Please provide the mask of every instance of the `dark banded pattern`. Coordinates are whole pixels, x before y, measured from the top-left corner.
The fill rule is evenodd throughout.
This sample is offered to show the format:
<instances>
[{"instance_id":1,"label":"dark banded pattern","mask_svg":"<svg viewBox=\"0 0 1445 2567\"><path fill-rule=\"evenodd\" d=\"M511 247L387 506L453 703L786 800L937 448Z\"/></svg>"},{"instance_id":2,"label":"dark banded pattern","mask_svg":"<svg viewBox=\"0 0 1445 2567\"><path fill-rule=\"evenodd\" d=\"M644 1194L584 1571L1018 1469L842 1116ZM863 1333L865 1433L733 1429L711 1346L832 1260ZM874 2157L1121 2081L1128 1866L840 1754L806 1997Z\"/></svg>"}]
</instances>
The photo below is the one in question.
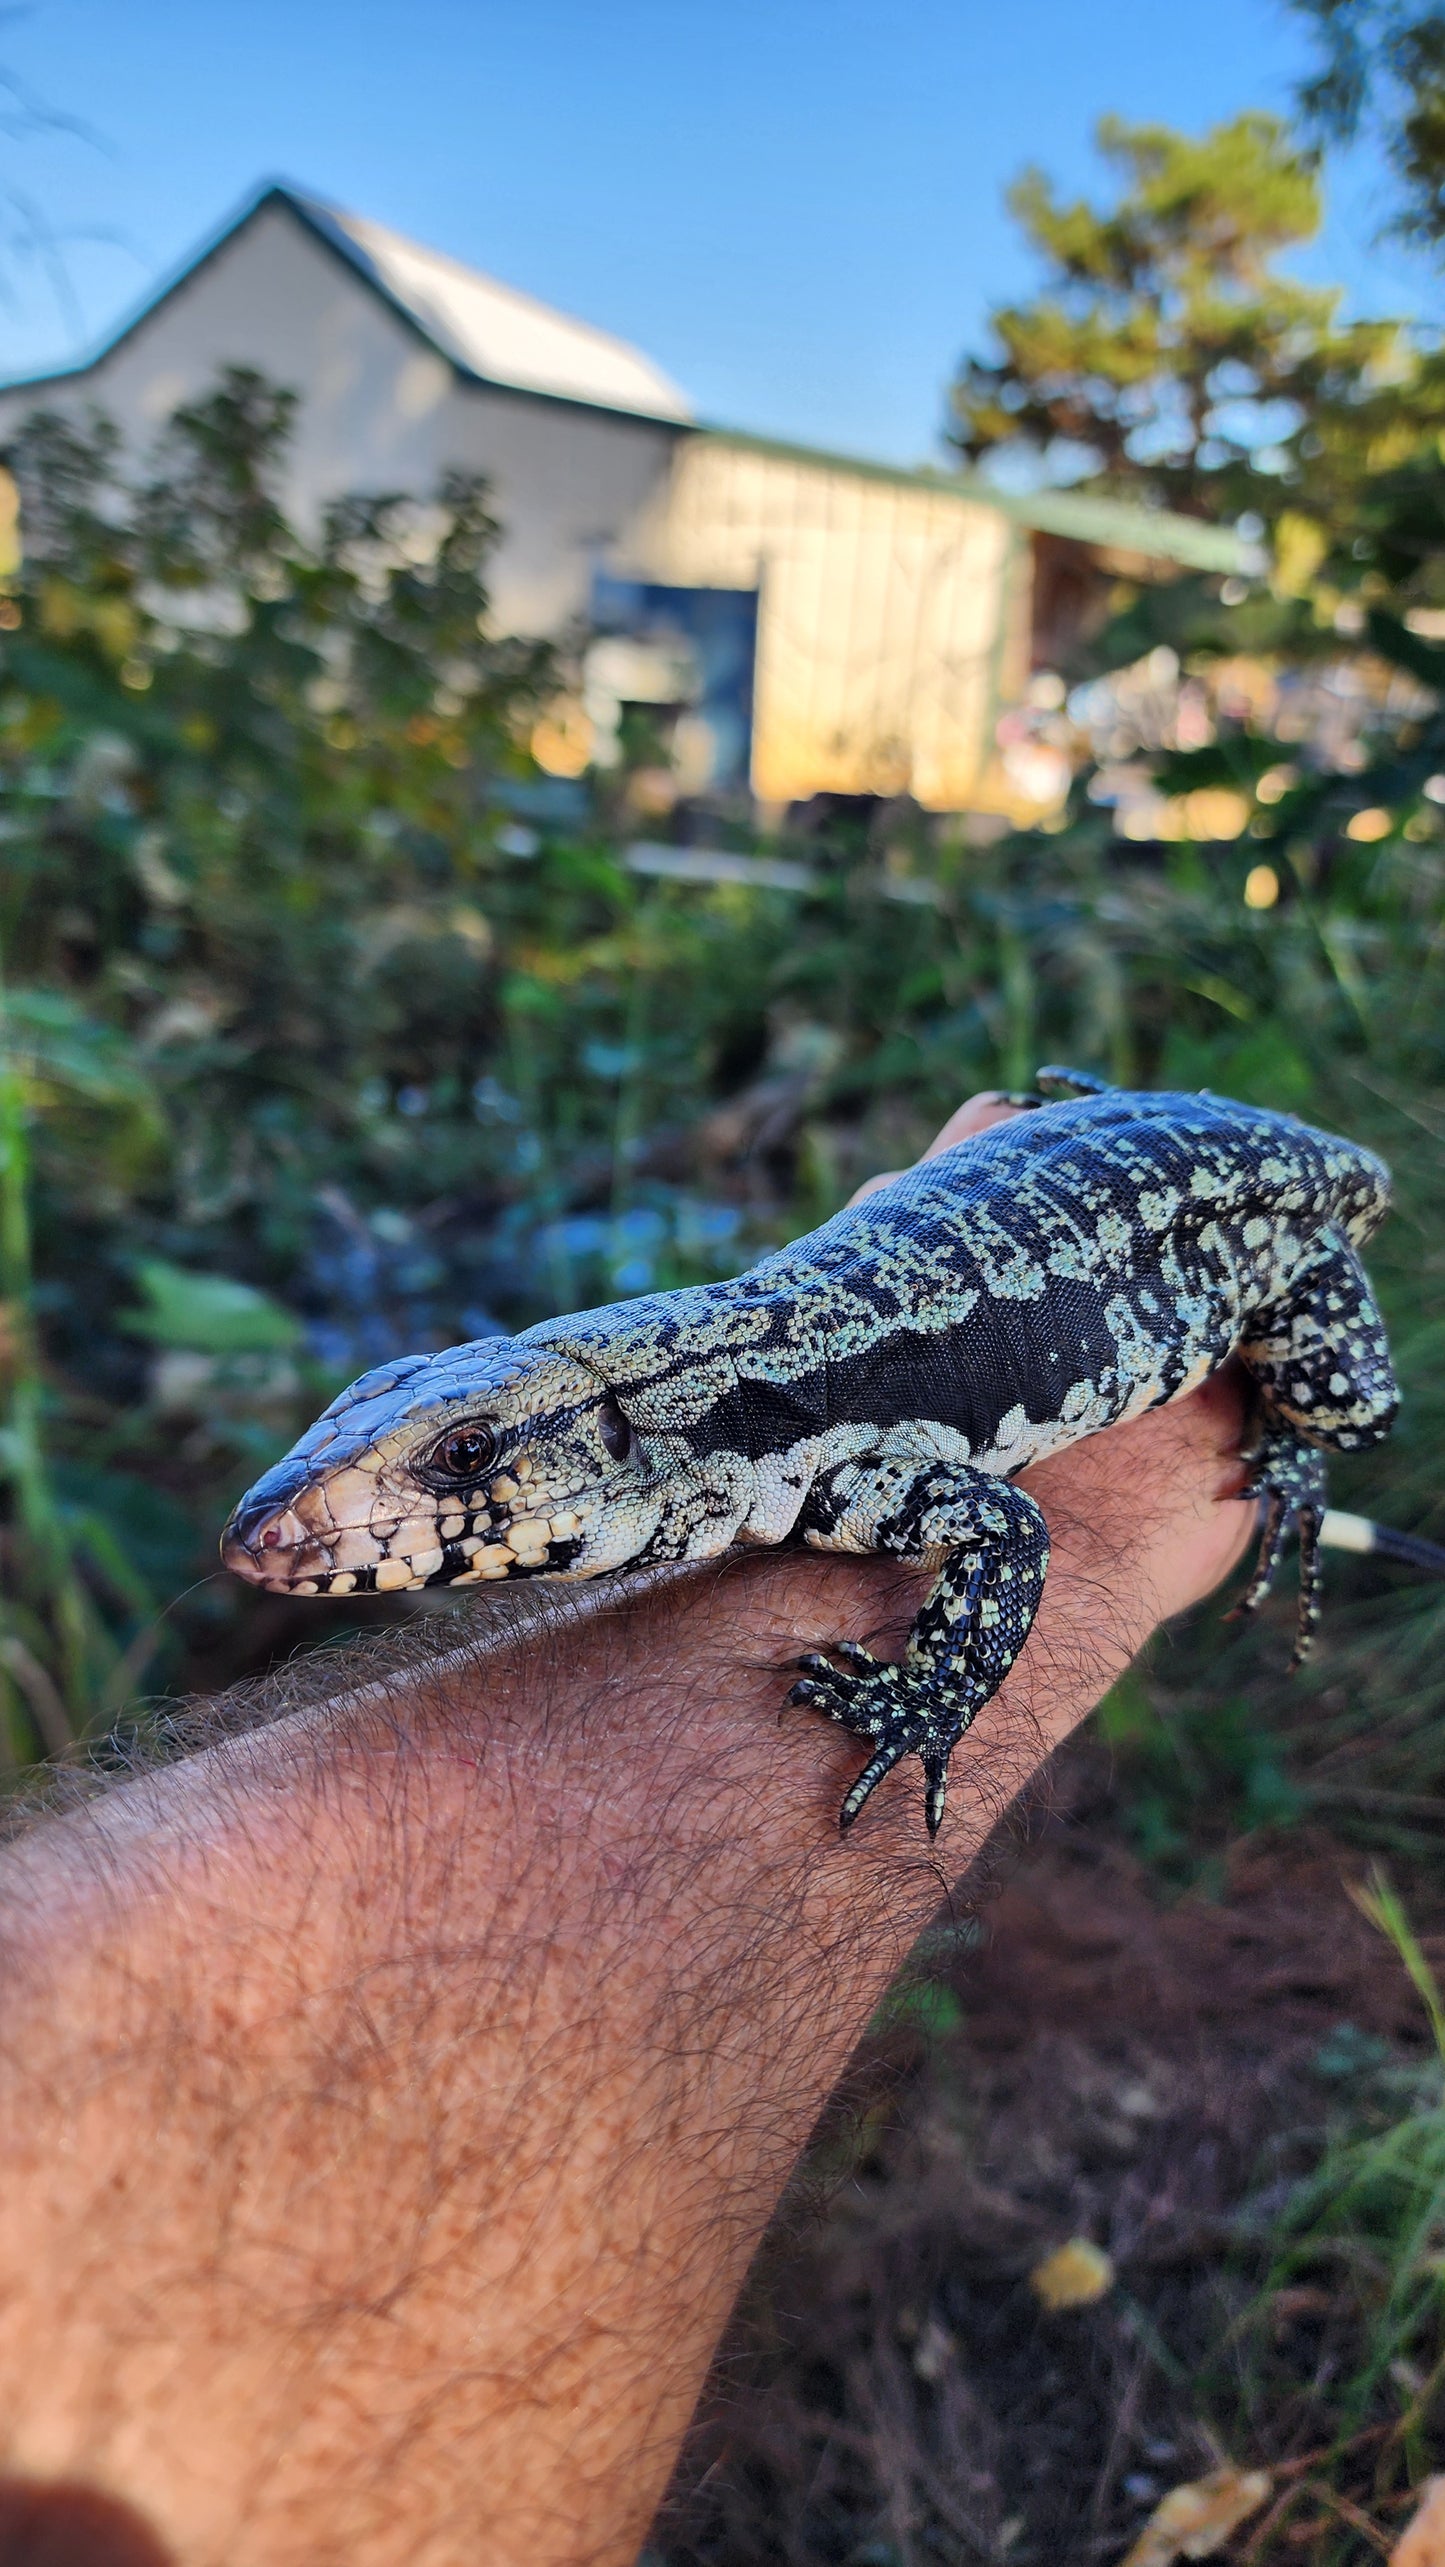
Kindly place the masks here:
<instances>
[{"instance_id":1,"label":"dark banded pattern","mask_svg":"<svg viewBox=\"0 0 1445 2567\"><path fill-rule=\"evenodd\" d=\"M1122 1093L1055 1071L1050 1102L930 1160L735 1280L554 1319L522 1334L383 1365L351 1387L236 1511L224 1547L241 1574L288 1592L336 1593L542 1575L593 1577L636 1563L715 1556L736 1540L936 1557L940 1576L899 1666L813 1661L796 1691L873 1744L844 1824L890 1765L915 1752L924 1764L930 1827L941 1815L948 1753L1023 1646L1042 1587L1048 1543L1036 1506L1009 1483L1029 1462L1192 1388L1237 1350L1260 1386L1255 1481L1270 1518L1251 1601L1266 1588L1288 1529L1302 1529L1301 1650L1313 1625L1324 1450L1355 1450L1387 1433L1396 1402L1387 1346L1358 1252L1388 1205L1388 1172L1367 1150L1289 1119L1208 1095ZM443 1428L476 1422L495 1458L477 1487L441 1488L425 1465Z\"/></svg>"}]
</instances>

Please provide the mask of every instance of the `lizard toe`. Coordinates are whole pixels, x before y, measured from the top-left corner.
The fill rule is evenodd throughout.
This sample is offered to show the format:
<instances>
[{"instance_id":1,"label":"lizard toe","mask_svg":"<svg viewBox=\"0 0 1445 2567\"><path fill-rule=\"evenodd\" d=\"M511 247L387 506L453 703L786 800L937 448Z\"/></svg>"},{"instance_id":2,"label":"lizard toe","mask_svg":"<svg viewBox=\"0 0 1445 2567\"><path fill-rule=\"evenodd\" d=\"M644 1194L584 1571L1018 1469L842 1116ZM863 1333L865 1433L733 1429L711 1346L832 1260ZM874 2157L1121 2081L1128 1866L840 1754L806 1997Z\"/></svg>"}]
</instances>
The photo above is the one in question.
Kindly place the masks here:
<instances>
[{"instance_id":1,"label":"lizard toe","mask_svg":"<svg viewBox=\"0 0 1445 2567\"><path fill-rule=\"evenodd\" d=\"M861 1644L850 1640L844 1640L835 1644L833 1654L845 1661L849 1667L862 1672L874 1672L883 1662Z\"/></svg>"}]
</instances>

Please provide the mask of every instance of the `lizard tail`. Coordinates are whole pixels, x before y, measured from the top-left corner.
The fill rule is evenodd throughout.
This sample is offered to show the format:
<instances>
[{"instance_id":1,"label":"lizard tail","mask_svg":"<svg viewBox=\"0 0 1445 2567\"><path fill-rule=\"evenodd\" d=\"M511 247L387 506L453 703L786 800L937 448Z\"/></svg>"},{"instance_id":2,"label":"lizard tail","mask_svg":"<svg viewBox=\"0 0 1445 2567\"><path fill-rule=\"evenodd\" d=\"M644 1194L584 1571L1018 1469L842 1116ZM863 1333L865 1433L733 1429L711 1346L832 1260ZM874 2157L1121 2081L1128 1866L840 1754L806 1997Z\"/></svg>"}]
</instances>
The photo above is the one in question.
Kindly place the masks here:
<instances>
[{"instance_id":1,"label":"lizard tail","mask_svg":"<svg viewBox=\"0 0 1445 2567\"><path fill-rule=\"evenodd\" d=\"M1390 1560L1434 1576L1445 1577L1445 1546L1374 1523L1365 1517L1331 1508L1325 1511L1319 1527L1319 1540L1326 1547Z\"/></svg>"}]
</instances>

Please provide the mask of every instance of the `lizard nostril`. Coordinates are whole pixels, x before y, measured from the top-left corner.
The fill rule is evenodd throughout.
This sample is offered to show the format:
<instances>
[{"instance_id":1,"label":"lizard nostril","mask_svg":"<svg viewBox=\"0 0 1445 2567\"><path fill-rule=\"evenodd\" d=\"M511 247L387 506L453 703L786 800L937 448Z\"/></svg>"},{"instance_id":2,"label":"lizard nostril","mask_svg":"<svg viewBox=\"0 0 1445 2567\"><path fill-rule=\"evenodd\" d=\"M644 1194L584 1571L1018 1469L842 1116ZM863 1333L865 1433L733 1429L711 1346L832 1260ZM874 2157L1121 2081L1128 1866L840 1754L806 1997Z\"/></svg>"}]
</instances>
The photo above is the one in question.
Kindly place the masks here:
<instances>
[{"instance_id":1,"label":"lizard nostril","mask_svg":"<svg viewBox=\"0 0 1445 2567\"><path fill-rule=\"evenodd\" d=\"M228 1564L245 1576L247 1562L258 1564L267 1560L266 1576L274 1577L282 1564L269 1556L300 1549L307 1539L307 1528L294 1512L292 1502L304 1489L310 1475L306 1459L292 1456L264 1475L244 1496L232 1514L222 1537L222 1550Z\"/></svg>"}]
</instances>

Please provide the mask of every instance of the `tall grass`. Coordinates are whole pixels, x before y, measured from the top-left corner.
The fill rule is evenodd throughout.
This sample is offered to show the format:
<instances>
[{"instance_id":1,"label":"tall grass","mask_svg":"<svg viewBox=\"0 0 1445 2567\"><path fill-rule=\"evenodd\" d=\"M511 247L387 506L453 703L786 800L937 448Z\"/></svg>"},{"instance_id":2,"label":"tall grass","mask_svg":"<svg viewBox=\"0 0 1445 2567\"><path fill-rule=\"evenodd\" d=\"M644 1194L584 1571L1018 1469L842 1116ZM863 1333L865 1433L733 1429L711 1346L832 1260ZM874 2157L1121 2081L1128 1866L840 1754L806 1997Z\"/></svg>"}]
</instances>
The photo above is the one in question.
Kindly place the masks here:
<instances>
[{"instance_id":1,"label":"tall grass","mask_svg":"<svg viewBox=\"0 0 1445 2567\"><path fill-rule=\"evenodd\" d=\"M1393 2519L1438 2460L1445 2407L1445 2001L1405 1905L1379 1864L1350 1895L1393 1949L1422 2003L1432 2046L1423 2061L1402 2064L1366 2041L1356 2061L1334 2060L1347 2089L1346 2103L1309 2172L1289 2188L1267 2230L1264 2278L1231 2339L1241 2358L1238 2422L1256 2450L1281 2462L1274 2505L1253 2531L1244 2553L1251 2562L1306 2555L1314 2567L1337 2567L1389 2544L1381 2522ZM1244 2253L1255 2263L1259 2240L1251 2234Z\"/></svg>"},{"instance_id":2,"label":"tall grass","mask_svg":"<svg viewBox=\"0 0 1445 2567\"><path fill-rule=\"evenodd\" d=\"M0 1485L9 1495L3 1543L4 1591L0 1598L0 1728L9 1762L23 1768L38 1756L61 1757L84 1735L116 1714L142 1673L155 1645L155 1604L111 1528L88 1509L67 1509L58 1491L47 1433L52 1407L37 1322L32 1238L30 1129L34 1109L35 1063L14 1020L0 979L0 1428ZM118 1638L116 1618L130 1630Z\"/></svg>"}]
</instances>

